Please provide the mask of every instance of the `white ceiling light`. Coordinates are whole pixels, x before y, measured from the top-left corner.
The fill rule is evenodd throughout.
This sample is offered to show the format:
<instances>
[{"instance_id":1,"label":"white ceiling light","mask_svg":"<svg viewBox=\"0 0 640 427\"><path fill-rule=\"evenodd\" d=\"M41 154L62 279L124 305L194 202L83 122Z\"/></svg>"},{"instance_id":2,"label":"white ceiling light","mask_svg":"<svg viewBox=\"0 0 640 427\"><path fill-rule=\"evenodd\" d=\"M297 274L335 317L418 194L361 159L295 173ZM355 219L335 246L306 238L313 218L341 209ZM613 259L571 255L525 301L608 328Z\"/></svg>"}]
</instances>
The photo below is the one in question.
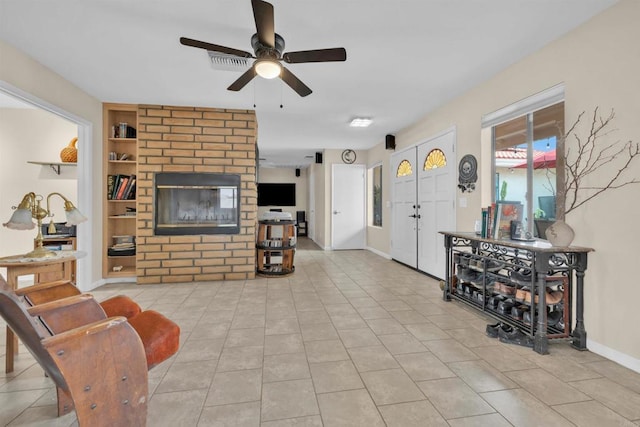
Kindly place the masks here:
<instances>
[{"instance_id":1,"label":"white ceiling light","mask_svg":"<svg viewBox=\"0 0 640 427\"><path fill-rule=\"evenodd\" d=\"M275 78L279 76L281 71L281 66L279 62L273 60L267 59L258 59L255 64L255 70L258 75L266 79L271 79Z\"/></svg>"},{"instance_id":2,"label":"white ceiling light","mask_svg":"<svg viewBox=\"0 0 640 427\"><path fill-rule=\"evenodd\" d=\"M370 118L355 118L350 122L349 126L352 127L367 127L371 125L373 120Z\"/></svg>"}]
</instances>

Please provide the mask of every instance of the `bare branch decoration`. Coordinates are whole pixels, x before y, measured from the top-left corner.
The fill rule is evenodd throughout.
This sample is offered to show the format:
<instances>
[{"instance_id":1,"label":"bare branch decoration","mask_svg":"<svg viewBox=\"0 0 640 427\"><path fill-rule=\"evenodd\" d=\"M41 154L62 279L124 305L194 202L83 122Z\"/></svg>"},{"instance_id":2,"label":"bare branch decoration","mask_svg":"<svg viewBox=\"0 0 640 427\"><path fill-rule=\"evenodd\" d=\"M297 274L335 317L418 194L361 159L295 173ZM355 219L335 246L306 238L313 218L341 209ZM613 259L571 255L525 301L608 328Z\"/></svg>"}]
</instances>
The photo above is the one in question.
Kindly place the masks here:
<instances>
[{"instance_id":1,"label":"bare branch decoration","mask_svg":"<svg viewBox=\"0 0 640 427\"><path fill-rule=\"evenodd\" d=\"M616 112L612 109L607 117L603 118L595 107L586 139L577 132L577 128L585 113L580 113L575 121L562 138L565 146L565 174L564 185L565 207L564 214L571 212L609 189L617 189L632 184L640 183L640 178L625 178L624 173L640 154L640 144L630 140L626 142L616 140L604 146L599 142L604 138L608 137L617 130L610 128ZM602 185L593 185L585 186L588 177L597 171Z\"/></svg>"}]
</instances>

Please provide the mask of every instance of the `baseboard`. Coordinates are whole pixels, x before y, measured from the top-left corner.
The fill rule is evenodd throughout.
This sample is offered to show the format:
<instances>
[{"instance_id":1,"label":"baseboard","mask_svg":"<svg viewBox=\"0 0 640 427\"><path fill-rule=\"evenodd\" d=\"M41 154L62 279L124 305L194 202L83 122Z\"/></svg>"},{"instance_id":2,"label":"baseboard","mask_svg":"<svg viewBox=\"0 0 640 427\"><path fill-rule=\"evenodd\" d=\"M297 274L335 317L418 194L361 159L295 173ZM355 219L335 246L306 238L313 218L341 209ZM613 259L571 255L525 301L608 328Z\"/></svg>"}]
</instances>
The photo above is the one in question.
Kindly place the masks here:
<instances>
[{"instance_id":1,"label":"baseboard","mask_svg":"<svg viewBox=\"0 0 640 427\"><path fill-rule=\"evenodd\" d=\"M640 373L640 359L638 359L603 345L589 339L587 339L587 347L590 351L606 358L634 371Z\"/></svg>"},{"instance_id":2,"label":"baseboard","mask_svg":"<svg viewBox=\"0 0 640 427\"><path fill-rule=\"evenodd\" d=\"M122 277L120 278L116 278L104 279L104 278L94 282L89 286L91 287L86 288L79 286L80 290L84 292L88 292L97 288L104 285L112 283L136 283L136 277Z\"/></svg>"},{"instance_id":3,"label":"baseboard","mask_svg":"<svg viewBox=\"0 0 640 427\"><path fill-rule=\"evenodd\" d=\"M365 249L386 259L392 259L390 255L388 254L371 247L368 247L368 245Z\"/></svg>"}]
</instances>

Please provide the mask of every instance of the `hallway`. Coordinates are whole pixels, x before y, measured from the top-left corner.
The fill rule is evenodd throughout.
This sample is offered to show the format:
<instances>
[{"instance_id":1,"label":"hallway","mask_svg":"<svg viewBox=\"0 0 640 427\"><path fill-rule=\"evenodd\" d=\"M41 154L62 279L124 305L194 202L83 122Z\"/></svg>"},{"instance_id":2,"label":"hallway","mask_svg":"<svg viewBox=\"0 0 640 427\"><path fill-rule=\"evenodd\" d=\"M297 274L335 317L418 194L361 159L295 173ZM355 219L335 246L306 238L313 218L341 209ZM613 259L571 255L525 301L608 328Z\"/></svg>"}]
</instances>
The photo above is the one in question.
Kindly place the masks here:
<instances>
[{"instance_id":1,"label":"hallway","mask_svg":"<svg viewBox=\"0 0 640 427\"><path fill-rule=\"evenodd\" d=\"M569 347L568 342L552 342L549 355L541 356L527 348L504 344L485 335L485 325L494 321L455 302L444 303L437 281L367 251L322 251L303 238L295 255L296 272L287 278L260 278L245 282L208 282L173 285L136 286L129 284L107 285L92 292L100 300L118 294L128 294L144 308L156 309L178 323L182 329L181 348L177 355L150 371L149 426L419 426L583 426L640 425L640 375L590 352L580 352ZM76 426L74 413L59 419L55 417L55 390L22 345L15 374L0 373L0 425L21 426ZM4 324L0 335L4 344Z\"/></svg>"}]
</instances>

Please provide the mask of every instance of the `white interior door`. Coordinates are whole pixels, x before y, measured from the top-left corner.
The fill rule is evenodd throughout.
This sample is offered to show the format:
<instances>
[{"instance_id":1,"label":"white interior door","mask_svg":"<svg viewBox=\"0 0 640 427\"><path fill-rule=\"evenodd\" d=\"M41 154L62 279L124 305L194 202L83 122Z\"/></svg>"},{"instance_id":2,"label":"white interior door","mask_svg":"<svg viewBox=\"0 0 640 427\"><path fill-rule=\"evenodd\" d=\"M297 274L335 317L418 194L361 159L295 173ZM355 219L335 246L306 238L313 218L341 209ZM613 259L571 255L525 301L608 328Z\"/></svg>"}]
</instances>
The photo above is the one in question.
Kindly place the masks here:
<instances>
[{"instance_id":1,"label":"white interior door","mask_svg":"<svg viewBox=\"0 0 640 427\"><path fill-rule=\"evenodd\" d=\"M395 153L391 156L392 212L391 258L414 268L417 268L417 232L416 209L417 204L416 197L416 147Z\"/></svg>"},{"instance_id":2,"label":"white interior door","mask_svg":"<svg viewBox=\"0 0 640 427\"><path fill-rule=\"evenodd\" d=\"M347 249L364 249L366 236L365 197L366 192L365 181L365 165L333 164L332 169L332 204L331 209L332 249L336 250Z\"/></svg>"},{"instance_id":3,"label":"white interior door","mask_svg":"<svg viewBox=\"0 0 640 427\"><path fill-rule=\"evenodd\" d=\"M456 161L454 153L455 131L453 130L442 135L432 139L418 146L418 191L418 269L438 278L445 278L445 259L444 240L439 231L454 231L456 226L455 213L455 181Z\"/></svg>"}]
</instances>

